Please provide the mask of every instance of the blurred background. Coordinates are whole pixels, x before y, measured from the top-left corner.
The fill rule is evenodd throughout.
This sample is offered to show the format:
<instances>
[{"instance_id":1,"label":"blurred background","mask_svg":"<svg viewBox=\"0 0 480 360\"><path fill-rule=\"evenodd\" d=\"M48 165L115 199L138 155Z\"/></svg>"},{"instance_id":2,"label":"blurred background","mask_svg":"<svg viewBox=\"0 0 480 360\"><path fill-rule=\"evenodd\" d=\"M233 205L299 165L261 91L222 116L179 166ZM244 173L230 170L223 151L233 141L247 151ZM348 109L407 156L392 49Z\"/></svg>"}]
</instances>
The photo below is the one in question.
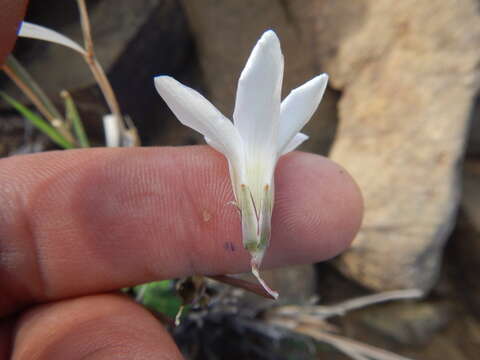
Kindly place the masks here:
<instances>
[{"instance_id":1,"label":"blurred background","mask_svg":"<svg viewBox=\"0 0 480 360\"><path fill-rule=\"evenodd\" d=\"M285 61L284 95L319 73L328 72L331 80L322 104L303 132L311 137L300 150L327 155L345 167L357 181L365 198L365 223L349 251L330 262L266 272L267 282L282 293L281 304L305 306L317 300L326 305L374 292L418 288L427 294L422 300L395 302L367 307L335 318L331 325L342 335L417 359L478 359L480 352L480 103L479 99L480 21L479 0L242 0L89 0L88 4L97 56L107 72L124 113L133 119L144 146L203 144L202 136L179 124L153 88L153 76L166 73L206 95L226 116L231 117L237 79L255 42L266 29L274 29L281 40ZM199 322L189 319L174 332L185 353L192 359L289 359L348 359L329 348L321 348L302 337L276 339L268 330L248 327L242 317L260 319L273 303L245 295L236 304L238 314L217 307ZM109 111L83 59L67 48L33 40L18 39L14 53L48 94L61 105L60 91L67 88L76 102L92 144L103 146L102 116ZM48 150L56 147L3 101L0 105L0 156ZM31 0L26 19L56 30L82 43L76 1ZM0 89L29 105L27 101L11 81L2 75Z\"/></svg>"}]
</instances>

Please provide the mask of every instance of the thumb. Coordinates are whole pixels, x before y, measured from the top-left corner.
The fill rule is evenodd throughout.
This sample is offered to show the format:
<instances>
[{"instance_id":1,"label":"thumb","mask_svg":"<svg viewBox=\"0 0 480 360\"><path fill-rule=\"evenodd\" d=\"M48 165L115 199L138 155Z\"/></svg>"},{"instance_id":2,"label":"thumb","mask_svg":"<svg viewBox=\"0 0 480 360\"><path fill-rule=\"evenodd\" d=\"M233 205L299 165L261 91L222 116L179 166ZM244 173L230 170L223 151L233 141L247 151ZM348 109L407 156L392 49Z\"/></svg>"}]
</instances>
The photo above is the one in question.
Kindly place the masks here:
<instances>
[{"instance_id":1,"label":"thumb","mask_svg":"<svg viewBox=\"0 0 480 360\"><path fill-rule=\"evenodd\" d=\"M37 306L21 317L14 333L12 359L46 359L50 360L63 359L89 359L93 360L121 358L142 360L157 359L171 360L182 359L181 355L173 341L161 324L146 310L122 295L105 294L78 298Z\"/></svg>"}]
</instances>

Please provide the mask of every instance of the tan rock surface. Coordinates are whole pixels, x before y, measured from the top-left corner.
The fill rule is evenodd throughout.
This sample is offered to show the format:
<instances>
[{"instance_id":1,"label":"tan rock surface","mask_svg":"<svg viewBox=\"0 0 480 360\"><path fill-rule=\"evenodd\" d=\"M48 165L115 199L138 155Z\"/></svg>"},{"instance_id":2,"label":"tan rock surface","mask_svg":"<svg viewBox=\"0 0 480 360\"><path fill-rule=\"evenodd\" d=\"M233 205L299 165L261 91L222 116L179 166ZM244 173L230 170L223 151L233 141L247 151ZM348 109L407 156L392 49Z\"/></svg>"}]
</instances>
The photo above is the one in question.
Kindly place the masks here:
<instances>
[{"instance_id":1,"label":"tan rock surface","mask_svg":"<svg viewBox=\"0 0 480 360\"><path fill-rule=\"evenodd\" d=\"M479 84L478 77L480 22L476 0L434 0L430 2L382 0L359 1L355 10L346 6L346 1L331 1L317 2L318 57L331 76L333 86L344 90L339 107L340 126L330 157L348 169L359 184L364 194L366 211L363 227L352 247L338 262L339 268L349 276L374 289L387 289L417 287L428 290L435 282L444 244L452 228L459 199L458 164L462 159L470 110Z\"/></svg>"}]
</instances>

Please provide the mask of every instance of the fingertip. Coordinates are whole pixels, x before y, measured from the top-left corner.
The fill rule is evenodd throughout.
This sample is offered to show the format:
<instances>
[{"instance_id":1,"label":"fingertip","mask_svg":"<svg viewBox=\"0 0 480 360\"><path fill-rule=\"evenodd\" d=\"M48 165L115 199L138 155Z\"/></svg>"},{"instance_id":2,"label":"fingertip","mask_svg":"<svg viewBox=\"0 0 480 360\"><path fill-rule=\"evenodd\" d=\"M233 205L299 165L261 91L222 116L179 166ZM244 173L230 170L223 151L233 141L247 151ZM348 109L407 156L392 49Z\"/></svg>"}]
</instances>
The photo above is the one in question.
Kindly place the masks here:
<instances>
[{"instance_id":1,"label":"fingertip","mask_svg":"<svg viewBox=\"0 0 480 360\"><path fill-rule=\"evenodd\" d=\"M286 156L279 164L276 179L277 196L272 239L272 249L281 245L282 251L278 253L273 250L277 261L284 263L298 263L322 261L337 255L349 247L360 227L363 214L363 200L359 187L345 169L328 159L319 155L296 152ZM277 245L275 243L276 238L280 239Z\"/></svg>"},{"instance_id":2,"label":"fingertip","mask_svg":"<svg viewBox=\"0 0 480 360\"><path fill-rule=\"evenodd\" d=\"M66 300L39 306L28 312L21 318L15 334L13 358L21 360L26 359L48 360L63 359L109 359L119 357L123 358L148 359L182 359L182 356L171 338L159 322L145 309L136 304L125 296L112 294L103 294Z\"/></svg>"}]
</instances>

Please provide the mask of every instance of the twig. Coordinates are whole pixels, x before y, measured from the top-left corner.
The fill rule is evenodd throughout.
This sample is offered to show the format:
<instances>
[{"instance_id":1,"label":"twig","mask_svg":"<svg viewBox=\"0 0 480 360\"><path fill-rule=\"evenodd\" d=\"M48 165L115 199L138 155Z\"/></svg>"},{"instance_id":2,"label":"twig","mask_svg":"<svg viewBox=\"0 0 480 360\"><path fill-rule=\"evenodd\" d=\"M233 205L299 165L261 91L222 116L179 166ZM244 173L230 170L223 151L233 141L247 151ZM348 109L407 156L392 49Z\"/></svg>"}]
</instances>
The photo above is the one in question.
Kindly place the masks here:
<instances>
[{"instance_id":1,"label":"twig","mask_svg":"<svg viewBox=\"0 0 480 360\"><path fill-rule=\"evenodd\" d=\"M236 287L241 288L248 291L269 299L275 299L271 294L267 292L264 288L257 283L253 283L245 280L225 275L219 275L215 276L206 276L217 281Z\"/></svg>"},{"instance_id":2,"label":"twig","mask_svg":"<svg viewBox=\"0 0 480 360\"><path fill-rule=\"evenodd\" d=\"M310 326L298 326L294 331L311 337L319 341L327 343L346 353L347 355L356 354L357 358L353 359L363 359L366 357L378 360L412 360L412 359L395 354L385 350L381 349L353 340L345 338L341 336L326 333L326 332L316 330Z\"/></svg>"},{"instance_id":3,"label":"twig","mask_svg":"<svg viewBox=\"0 0 480 360\"><path fill-rule=\"evenodd\" d=\"M5 61L5 65L10 73L13 73L14 77L19 79L22 85L26 86L27 90L31 92L34 96L43 106L48 114L53 118L62 119L62 116L46 94L19 61L11 53Z\"/></svg>"},{"instance_id":4,"label":"twig","mask_svg":"<svg viewBox=\"0 0 480 360\"><path fill-rule=\"evenodd\" d=\"M31 90L15 73L6 63L2 69L6 74L22 91L32 102L47 120L51 123L54 121L54 118L50 112L46 108L37 96Z\"/></svg>"},{"instance_id":5,"label":"twig","mask_svg":"<svg viewBox=\"0 0 480 360\"><path fill-rule=\"evenodd\" d=\"M62 98L63 98L65 102L66 114L66 119L73 125L73 129L78 141L78 143L81 147L86 148L90 147L87 135L86 135L84 127L73 99L67 90L63 90L60 94Z\"/></svg>"},{"instance_id":6,"label":"twig","mask_svg":"<svg viewBox=\"0 0 480 360\"><path fill-rule=\"evenodd\" d=\"M329 306L284 306L273 309L267 312L265 316L268 322L272 323L295 332L307 335L317 340L330 344L355 360L368 360L369 358L379 360L411 360L411 359L356 341L345 338L331 333L332 330L325 326L327 324L326 319L334 316L342 315L349 311L361 308L375 304L388 301L404 299L412 299L421 297L424 293L417 289L410 289L385 292L356 298Z\"/></svg>"},{"instance_id":7,"label":"twig","mask_svg":"<svg viewBox=\"0 0 480 360\"><path fill-rule=\"evenodd\" d=\"M86 4L84 0L77 0L77 5L79 9L82 31L83 33L84 47L87 53L93 58L94 52L93 43L91 33L91 28Z\"/></svg>"},{"instance_id":8,"label":"twig","mask_svg":"<svg viewBox=\"0 0 480 360\"><path fill-rule=\"evenodd\" d=\"M349 311L363 308L367 306L394 300L417 299L423 296L423 292L418 289L407 289L405 290L399 290L387 291L377 294L369 295L347 300L337 304L329 306L318 306L319 313L323 313L323 320L333 316L343 315Z\"/></svg>"},{"instance_id":9,"label":"twig","mask_svg":"<svg viewBox=\"0 0 480 360\"><path fill-rule=\"evenodd\" d=\"M415 299L423 296L423 291L416 289L409 289L405 290L399 290L391 291L370 295L360 297L352 299L333 305L301 306L285 306L274 308L268 312L267 316L280 316L292 318L297 318L303 316L315 317L320 320L324 320L334 316L340 316L350 311L358 309L375 304L389 301L405 299Z\"/></svg>"},{"instance_id":10,"label":"twig","mask_svg":"<svg viewBox=\"0 0 480 360\"><path fill-rule=\"evenodd\" d=\"M397 290L379 293L356 298L345 301L332 306L325 306L325 308L329 308L332 313L331 317L337 315L342 315L349 311L362 308L368 306L379 303L395 300L410 299L414 299L422 297L424 294L421 290L417 289L407 289L405 290Z\"/></svg>"},{"instance_id":11,"label":"twig","mask_svg":"<svg viewBox=\"0 0 480 360\"><path fill-rule=\"evenodd\" d=\"M47 108L39 97L35 93L28 84L21 79L8 63L3 65L2 69L5 73L30 100L40 112L50 123L54 127L69 141L73 143L74 139L70 132L65 128L64 123L61 117L57 116L47 109Z\"/></svg>"},{"instance_id":12,"label":"twig","mask_svg":"<svg viewBox=\"0 0 480 360\"><path fill-rule=\"evenodd\" d=\"M114 92L102 67L96 58L94 50L93 41L91 35L91 30L88 12L86 7L85 0L77 0L81 20L81 24L86 52L85 59L93 75L104 95L111 112L115 117L121 133L123 134L126 130L122 114Z\"/></svg>"}]
</instances>

